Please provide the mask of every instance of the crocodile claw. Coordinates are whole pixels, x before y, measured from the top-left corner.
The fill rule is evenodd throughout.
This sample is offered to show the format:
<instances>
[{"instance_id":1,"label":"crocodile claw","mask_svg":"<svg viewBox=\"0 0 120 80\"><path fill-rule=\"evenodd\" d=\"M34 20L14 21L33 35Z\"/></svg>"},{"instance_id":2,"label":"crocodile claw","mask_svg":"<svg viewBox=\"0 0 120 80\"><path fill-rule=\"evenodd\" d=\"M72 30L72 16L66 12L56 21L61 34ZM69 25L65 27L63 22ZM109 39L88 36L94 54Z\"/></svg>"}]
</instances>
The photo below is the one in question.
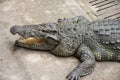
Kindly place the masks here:
<instances>
[{"instance_id":1,"label":"crocodile claw","mask_svg":"<svg viewBox=\"0 0 120 80\"><path fill-rule=\"evenodd\" d=\"M73 71L72 72L68 74L66 78L68 79L66 80L80 80L80 72L79 72L75 70Z\"/></svg>"}]
</instances>

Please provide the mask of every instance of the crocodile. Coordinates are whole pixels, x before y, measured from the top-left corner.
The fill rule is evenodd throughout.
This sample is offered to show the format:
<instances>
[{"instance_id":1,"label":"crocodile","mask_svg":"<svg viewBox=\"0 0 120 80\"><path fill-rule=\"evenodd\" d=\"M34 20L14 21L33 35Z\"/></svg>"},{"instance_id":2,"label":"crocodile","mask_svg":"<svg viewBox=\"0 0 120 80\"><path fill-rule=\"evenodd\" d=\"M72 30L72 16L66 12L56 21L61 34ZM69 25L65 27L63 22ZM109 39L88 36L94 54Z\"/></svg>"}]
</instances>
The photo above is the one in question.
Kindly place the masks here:
<instances>
[{"instance_id":1,"label":"crocodile","mask_svg":"<svg viewBox=\"0 0 120 80\"><path fill-rule=\"evenodd\" d=\"M67 80L80 80L81 78L82 77L87 75L93 72L94 70L95 65L96 61L120 61L120 19L104 19L92 21L87 20L85 17L81 16L76 16L78 17L68 18L59 19L55 22L50 22L33 25L15 25L10 28L10 32L14 35L17 34L23 38L21 38L15 41L15 45L17 46L35 50L46 51L48 51L53 54L57 56L64 57L74 56L82 62L66 76Z\"/></svg>"}]
</instances>

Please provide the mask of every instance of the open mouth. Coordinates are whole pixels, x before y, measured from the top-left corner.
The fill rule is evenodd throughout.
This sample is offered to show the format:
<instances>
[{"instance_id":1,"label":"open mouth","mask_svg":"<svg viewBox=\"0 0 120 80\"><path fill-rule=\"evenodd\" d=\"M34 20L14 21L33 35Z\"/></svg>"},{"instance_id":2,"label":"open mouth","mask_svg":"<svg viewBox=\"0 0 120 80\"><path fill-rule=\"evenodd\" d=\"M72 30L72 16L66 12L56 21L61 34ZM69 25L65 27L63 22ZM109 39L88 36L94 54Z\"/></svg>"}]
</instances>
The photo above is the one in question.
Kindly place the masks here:
<instances>
[{"instance_id":1,"label":"open mouth","mask_svg":"<svg viewBox=\"0 0 120 80\"><path fill-rule=\"evenodd\" d=\"M21 38L15 42L27 45L39 44L45 42L46 40L46 38L38 38L33 37L29 37L25 38Z\"/></svg>"},{"instance_id":2,"label":"open mouth","mask_svg":"<svg viewBox=\"0 0 120 80\"><path fill-rule=\"evenodd\" d=\"M16 34L20 36L20 39L16 40L15 45L20 46L25 46L29 47L30 46L39 45L47 40L47 38L45 37L35 37L37 36L33 37L32 34L32 32L28 32L28 34L24 32L26 32L23 27L17 26L16 25L10 28L10 32L14 35L16 35ZM27 29L27 28L28 27L24 28ZM29 27L28 28L29 30ZM31 29L31 28L30 27L30 29ZM34 33L33 32L33 34L34 34ZM27 34L27 35L26 36L26 34Z\"/></svg>"}]
</instances>

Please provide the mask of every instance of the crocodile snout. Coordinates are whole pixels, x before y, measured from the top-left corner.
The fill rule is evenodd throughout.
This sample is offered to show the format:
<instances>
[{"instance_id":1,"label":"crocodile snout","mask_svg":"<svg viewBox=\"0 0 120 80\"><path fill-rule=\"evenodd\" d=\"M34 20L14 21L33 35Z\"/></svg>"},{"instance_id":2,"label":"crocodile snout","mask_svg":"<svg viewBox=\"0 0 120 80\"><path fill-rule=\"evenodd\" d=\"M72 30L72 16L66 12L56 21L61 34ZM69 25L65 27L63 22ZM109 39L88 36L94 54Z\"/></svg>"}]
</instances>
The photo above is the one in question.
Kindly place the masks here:
<instances>
[{"instance_id":1,"label":"crocodile snout","mask_svg":"<svg viewBox=\"0 0 120 80\"><path fill-rule=\"evenodd\" d=\"M17 31L18 26L16 25L15 25L10 28L10 32L14 35L18 32Z\"/></svg>"},{"instance_id":2,"label":"crocodile snout","mask_svg":"<svg viewBox=\"0 0 120 80\"><path fill-rule=\"evenodd\" d=\"M26 35L25 32L26 32L23 27L24 26L17 25L15 25L11 27L10 30L10 31L13 35L18 34L23 37L27 36Z\"/></svg>"}]
</instances>

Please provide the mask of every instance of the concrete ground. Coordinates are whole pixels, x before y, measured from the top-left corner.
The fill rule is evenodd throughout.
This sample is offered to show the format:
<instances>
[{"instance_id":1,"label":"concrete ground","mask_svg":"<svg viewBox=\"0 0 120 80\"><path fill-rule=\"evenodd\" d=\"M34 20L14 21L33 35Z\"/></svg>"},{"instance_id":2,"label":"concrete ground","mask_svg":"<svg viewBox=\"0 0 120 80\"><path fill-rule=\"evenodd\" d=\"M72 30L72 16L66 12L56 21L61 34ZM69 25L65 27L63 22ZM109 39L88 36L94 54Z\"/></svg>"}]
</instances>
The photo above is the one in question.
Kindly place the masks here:
<instances>
[{"instance_id":1,"label":"concrete ground","mask_svg":"<svg viewBox=\"0 0 120 80\"><path fill-rule=\"evenodd\" d=\"M50 52L44 52L28 50L29 49L18 48L14 46L14 41L20 37L18 35L14 36L9 32L9 28L13 25L17 24L21 25L30 24L36 24L46 22L55 21L59 18L68 17L72 17L80 15L82 15L90 19L86 14L80 7L78 3L74 0L0 0L0 80L66 80L65 77L72 69L79 64L79 62L76 58L72 57L68 58L63 58L57 57L51 54L48 53ZM81 78L81 80L120 80L120 75L119 77L120 71L120 64L116 62L97 62L96 64L95 71L91 74L85 77Z\"/></svg>"}]
</instances>

